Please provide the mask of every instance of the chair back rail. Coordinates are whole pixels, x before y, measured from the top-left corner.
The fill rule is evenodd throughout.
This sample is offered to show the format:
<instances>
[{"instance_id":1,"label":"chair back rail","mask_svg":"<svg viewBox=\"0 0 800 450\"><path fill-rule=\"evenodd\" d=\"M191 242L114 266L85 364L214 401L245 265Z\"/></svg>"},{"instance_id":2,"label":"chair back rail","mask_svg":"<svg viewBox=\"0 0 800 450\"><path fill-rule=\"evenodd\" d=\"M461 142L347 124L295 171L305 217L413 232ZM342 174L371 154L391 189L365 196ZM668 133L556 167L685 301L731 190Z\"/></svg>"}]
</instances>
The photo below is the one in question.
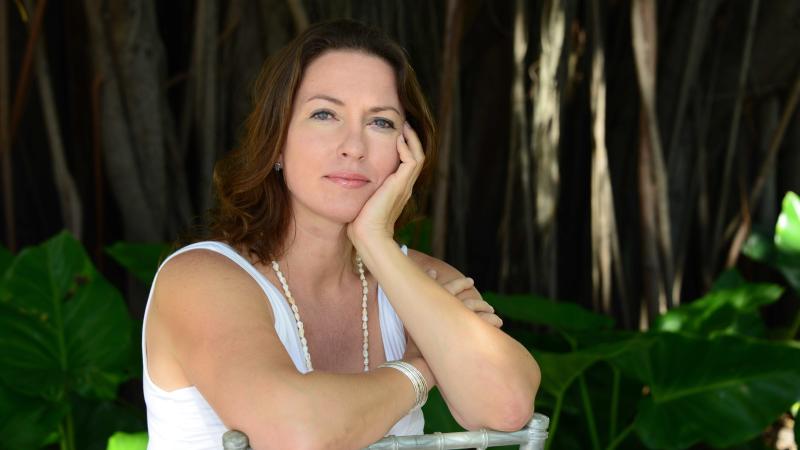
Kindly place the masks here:
<instances>
[{"instance_id":1,"label":"chair back rail","mask_svg":"<svg viewBox=\"0 0 800 450\"><path fill-rule=\"evenodd\" d=\"M543 450L548 434L549 418L536 412L528 425L519 431L507 432L484 430L448 433L439 433L409 436L388 436L368 446L365 450L437 450L475 448L482 449L507 445L519 445L520 450ZM223 450L251 450L247 436L240 431L230 430L223 435Z\"/></svg>"}]
</instances>

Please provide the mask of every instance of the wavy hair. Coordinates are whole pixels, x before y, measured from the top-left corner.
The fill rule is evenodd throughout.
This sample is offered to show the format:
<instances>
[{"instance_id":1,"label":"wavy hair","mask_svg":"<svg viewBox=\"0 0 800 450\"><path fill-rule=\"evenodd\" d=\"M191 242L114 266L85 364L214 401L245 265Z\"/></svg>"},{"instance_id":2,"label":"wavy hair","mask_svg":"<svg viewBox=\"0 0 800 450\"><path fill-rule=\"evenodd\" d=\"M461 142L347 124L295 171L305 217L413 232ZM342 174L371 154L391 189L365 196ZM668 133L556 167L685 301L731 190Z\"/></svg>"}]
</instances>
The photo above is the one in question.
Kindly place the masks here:
<instances>
[{"instance_id":1,"label":"wavy hair","mask_svg":"<svg viewBox=\"0 0 800 450\"><path fill-rule=\"evenodd\" d=\"M282 248L291 220L291 209L288 189L282 176L274 171L273 167L284 147L294 99L305 70L314 59L330 50L353 50L376 56L387 62L394 70L398 96L409 123L418 133L426 158L423 167L414 187L412 196L395 225L396 230L413 218L429 184L436 152L435 126L431 112L405 50L381 30L350 20L336 20L312 25L265 62L254 86L253 108L246 121L239 145L216 163L213 175L215 203L208 216L208 238L225 241L236 248L246 251L263 263L280 256L286 249Z\"/></svg>"}]
</instances>

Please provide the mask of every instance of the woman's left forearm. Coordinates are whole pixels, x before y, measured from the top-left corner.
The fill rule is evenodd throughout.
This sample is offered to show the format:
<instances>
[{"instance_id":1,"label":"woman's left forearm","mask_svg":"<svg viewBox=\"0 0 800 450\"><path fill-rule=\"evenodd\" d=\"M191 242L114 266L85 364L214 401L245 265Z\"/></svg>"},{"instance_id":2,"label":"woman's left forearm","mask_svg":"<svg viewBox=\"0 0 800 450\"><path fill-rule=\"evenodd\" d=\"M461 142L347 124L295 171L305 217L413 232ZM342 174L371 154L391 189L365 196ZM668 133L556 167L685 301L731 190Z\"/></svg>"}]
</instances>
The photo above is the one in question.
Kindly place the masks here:
<instances>
[{"instance_id":1,"label":"woman's left forearm","mask_svg":"<svg viewBox=\"0 0 800 450\"><path fill-rule=\"evenodd\" d=\"M520 344L506 334L482 320L426 274L409 258L404 255L392 239L366 239L356 243L358 252L387 295L410 335L416 343L437 380L437 384L449 403L470 426L507 430L521 428L529 418L540 377L539 369L529 352Z\"/></svg>"}]
</instances>

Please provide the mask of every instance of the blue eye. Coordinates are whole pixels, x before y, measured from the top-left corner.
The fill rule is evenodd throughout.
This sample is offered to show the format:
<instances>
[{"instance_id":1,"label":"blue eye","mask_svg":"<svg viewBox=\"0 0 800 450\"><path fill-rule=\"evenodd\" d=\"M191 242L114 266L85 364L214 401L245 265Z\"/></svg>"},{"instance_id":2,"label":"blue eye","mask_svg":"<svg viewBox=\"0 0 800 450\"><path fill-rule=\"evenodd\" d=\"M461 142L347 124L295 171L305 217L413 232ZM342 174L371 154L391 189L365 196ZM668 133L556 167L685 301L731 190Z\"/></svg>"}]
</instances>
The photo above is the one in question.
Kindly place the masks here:
<instances>
[{"instance_id":1,"label":"blue eye","mask_svg":"<svg viewBox=\"0 0 800 450\"><path fill-rule=\"evenodd\" d=\"M314 118L321 120L326 120L330 118L333 118L333 114L329 111L325 110L320 110L322 111L316 111L309 117Z\"/></svg>"},{"instance_id":2,"label":"blue eye","mask_svg":"<svg viewBox=\"0 0 800 450\"><path fill-rule=\"evenodd\" d=\"M393 129L395 128L394 124L395 123L390 120L381 118L378 118L373 121L379 128L389 129Z\"/></svg>"}]
</instances>

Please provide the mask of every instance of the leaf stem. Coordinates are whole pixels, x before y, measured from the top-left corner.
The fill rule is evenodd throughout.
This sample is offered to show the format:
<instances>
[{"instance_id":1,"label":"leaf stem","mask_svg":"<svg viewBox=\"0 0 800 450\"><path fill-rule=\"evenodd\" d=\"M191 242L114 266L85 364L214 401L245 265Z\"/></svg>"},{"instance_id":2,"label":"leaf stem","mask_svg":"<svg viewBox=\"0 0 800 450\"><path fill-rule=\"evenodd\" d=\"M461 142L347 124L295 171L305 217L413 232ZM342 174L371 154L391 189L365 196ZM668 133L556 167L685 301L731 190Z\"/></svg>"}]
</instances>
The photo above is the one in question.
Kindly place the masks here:
<instances>
[{"instance_id":1,"label":"leaf stem","mask_svg":"<svg viewBox=\"0 0 800 450\"><path fill-rule=\"evenodd\" d=\"M634 422L632 422L621 432L614 439L609 445L606 450L613 450L623 442L634 428Z\"/></svg>"},{"instance_id":2,"label":"leaf stem","mask_svg":"<svg viewBox=\"0 0 800 450\"><path fill-rule=\"evenodd\" d=\"M71 409L68 411L59 425L59 446L60 450L75 450L74 424Z\"/></svg>"},{"instance_id":3,"label":"leaf stem","mask_svg":"<svg viewBox=\"0 0 800 450\"><path fill-rule=\"evenodd\" d=\"M548 438L545 445L545 450L549 450L551 448L555 435L559 421L561 410L562 409L564 393L556 397L556 404L553 412L553 416L550 425L549 433Z\"/></svg>"},{"instance_id":4,"label":"leaf stem","mask_svg":"<svg viewBox=\"0 0 800 450\"><path fill-rule=\"evenodd\" d=\"M581 374L578 379L583 403L585 411L587 423L592 444L592 448L595 450L600 450L600 443L594 419L594 416L592 408L591 401L583 373Z\"/></svg>"},{"instance_id":5,"label":"leaf stem","mask_svg":"<svg viewBox=\"0 0 800 450\"><path fill-rule=\"evenodd\" d=\"M620 370L614 366L611 366L613 375L611 403L609 416L610 420L608 439L612 439L616 434L618 415L619 394L621 375Z\"/></svg>"}]
</instances>

